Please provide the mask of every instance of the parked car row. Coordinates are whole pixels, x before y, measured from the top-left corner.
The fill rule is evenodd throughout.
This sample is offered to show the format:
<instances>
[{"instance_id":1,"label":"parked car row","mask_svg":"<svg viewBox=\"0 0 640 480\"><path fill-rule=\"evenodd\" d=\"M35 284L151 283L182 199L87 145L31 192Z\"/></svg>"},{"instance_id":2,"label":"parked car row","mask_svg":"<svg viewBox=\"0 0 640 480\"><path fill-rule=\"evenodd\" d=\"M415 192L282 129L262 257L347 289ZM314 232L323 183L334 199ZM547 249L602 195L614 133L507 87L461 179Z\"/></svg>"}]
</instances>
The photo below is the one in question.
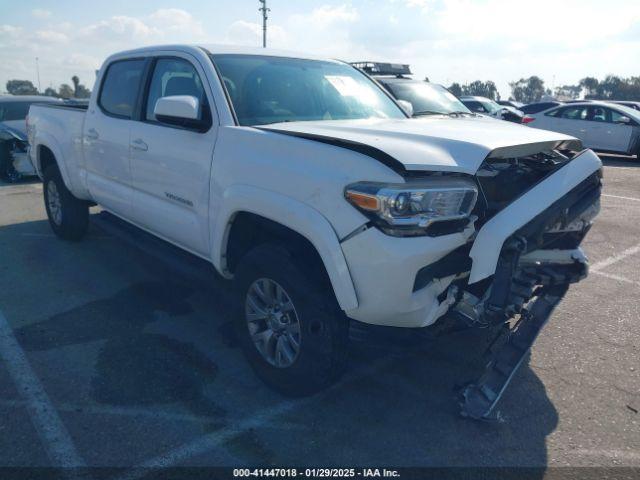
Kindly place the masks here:
<instances>
[{"instance_id":1,"label":"parked car row","mask_svg":"<svg viewBox=\"0 0 640 480\"><path fill-rule=\"evenodd\" d=\"M582 140L585 146L601 151L640 156L640 102L624 101L596 102L592 100L563 102L557 101L545 101L524 105L518 102L501 100L497 101L482 96L463 96L458 98L441 85L411 78L411 71L409 65L384 63L365 61L351 64L368 74L384 87L393 97L406 107L410 105L412 116L419 117L429 115L481 115L528 125L536 128L556 131L574 136Z\"/></svg>"},{"instance_id":2,"label":"parked car row","mask_svg":"<svg viewBox=\"0 0 640 480\"><path fill-rule=\"evenodd\" d=\"M389 91L393 97L402 102L409 102L412 106L414 116L420 116L438 114L448 114L469 115L474 113L488 116L517 123L526 123L526 116L512 105L501 105L488 98L476 96L465 96L458 98L441 85L411 78L411 71L409 65L362 61L351 64L368 74Z\"/></svg>"}]
</instances>

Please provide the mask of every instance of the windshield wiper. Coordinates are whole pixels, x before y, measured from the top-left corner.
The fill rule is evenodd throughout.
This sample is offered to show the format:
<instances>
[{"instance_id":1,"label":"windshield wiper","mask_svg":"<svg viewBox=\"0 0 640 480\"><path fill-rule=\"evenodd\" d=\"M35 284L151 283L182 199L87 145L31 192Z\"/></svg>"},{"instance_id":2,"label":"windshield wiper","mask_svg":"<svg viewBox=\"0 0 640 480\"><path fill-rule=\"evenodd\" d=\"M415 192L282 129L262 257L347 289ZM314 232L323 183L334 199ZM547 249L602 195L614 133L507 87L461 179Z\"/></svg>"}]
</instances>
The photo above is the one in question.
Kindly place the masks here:
<instances>
[{"instance_id":1,"label":"windshield wiper","mask_svg":"<svg viewBox=\"0 0 640 480\"><path fill-rule=\"evenodd\" d=\"M427 110L423 110L425 111L414 112L413 114L414 118L415 116L434 115L446 115L446 113L442 112Z\"/></svg>"}]
</instances>

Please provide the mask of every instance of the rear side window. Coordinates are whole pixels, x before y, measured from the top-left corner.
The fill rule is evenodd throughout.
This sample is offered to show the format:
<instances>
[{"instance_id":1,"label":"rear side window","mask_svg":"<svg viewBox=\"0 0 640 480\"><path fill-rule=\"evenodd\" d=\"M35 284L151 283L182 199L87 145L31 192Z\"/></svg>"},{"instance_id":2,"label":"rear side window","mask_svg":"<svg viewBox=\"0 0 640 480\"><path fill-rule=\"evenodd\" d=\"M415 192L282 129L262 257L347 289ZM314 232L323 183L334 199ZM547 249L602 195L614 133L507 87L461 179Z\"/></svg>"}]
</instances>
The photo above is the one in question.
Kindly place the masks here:
<instances>
[{"instance_id":1,"label":"rear side window","mask_svg":"<svg viewBox=\"0 0 640 480\"><path fill-rule=\"evenodd\" d=\"M566 119L577 120L587 120L587 108L583 106L578 106L576 107L567 107L561 110L559 117Z\"/></svg>"},{"instance_id":2,"label":"rear side window","mask_svg":"<svg viewBox=\"0 0 640 480\"><path fill-rule=\"evenodd\" d=\"M99 105L106 113L118 116L124 118L132 118L136 100L145 63L143 59L127 60L115 62L109 66L104 80L102 86L99 99Z\"/></svg>"}]
</instances>

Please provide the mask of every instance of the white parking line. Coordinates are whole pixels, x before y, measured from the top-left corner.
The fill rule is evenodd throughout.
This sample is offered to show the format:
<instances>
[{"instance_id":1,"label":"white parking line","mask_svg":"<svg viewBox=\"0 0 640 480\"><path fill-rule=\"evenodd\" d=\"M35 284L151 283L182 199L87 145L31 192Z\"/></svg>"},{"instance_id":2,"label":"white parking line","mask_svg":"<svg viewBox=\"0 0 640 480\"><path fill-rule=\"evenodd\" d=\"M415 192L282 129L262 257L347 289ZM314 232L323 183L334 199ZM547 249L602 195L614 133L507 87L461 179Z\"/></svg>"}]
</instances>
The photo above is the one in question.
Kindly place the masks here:
<instances>
[{"instance_id":1,"label":"white parking line","mask_svg":"<svg viewBox=\"0 0 640 480\"><path fill-rule=\"evenodd\" d=\"M603 269L628 257L640 252L640 244L628 248L620 253L616 255L611 256L601 261L594 264L590 267L590 272L597 272Z\"/></svg>"},{"instance_id":2,"label":"white parking line","mask_svg":"<svg viewBox=\"0 0 640 480\"><path fill-rule=\"evenodd\" d=\"M158 411L151 409L131 407L121 407L67 403L57 403L57 410L60 412L79 412L90 415L106 415L132 417L136 418L147 417L157 420L194 423L203 424L209 424L219 421L217 417L202 416L180 413ZM29 403L23 400L14 400L0 399L0 406L15 408L23 408Z\"/></svg>"},{"instance_id":3,"label":"white parking line","mask_svg":"<svg viewBox=\"0 0 640 480\"><path fill-rule=\"evenodd\" d=\"M625 283L631 284L633 285L640 286L640 282L632 280L622 276L607 273L600 271L592 271L589 273L593 273L600 276Z\"/></svg>"},{"instance_id":4,"label":"white parking line","mask_svg":"<svg viewBox=\"0 0 640 480\"><path fill-rule=\"evenodd\" d=\"M607 194L602 194L603 197L607 197L620 199L634 201L640 202L640 198L637 198L622 196Z\"/></svg>"},{"instance_id":5,"label":"white parking line","mask_svg":"<svg viewBox=\"0 0 640 480\"><path fill-rule=\"evenodd\" d=\"M259 428L266 425L277 417L297 407L303 406L308 403L317 399L317 395L297 400L286 400L270 408L265 409L240 421L236 425L230 426L195 439L191 442L178 447L162 455L141 464L122 476L113 480L137 480L151 473L149 469L164 469L174 466L180 462L211 450L249 430ZM377 371L386 364L398 358L397 356L388 356L361 369L352 373L348 378L329 388L331 390L355 380L363 378Z\"/></svg>"},{"instance_id":6,"label":"white parking line","mask_svg":"<svg viewBox=\"0 0 640 480\"><path fill-rule=\"evenodd\" d=\"M53 467L70 468L85 467L85 463L78 453L67 430L63 424L38 378L32 369L24 352L18 343L9 324L4 315L0 311L0 356L14 383L17 390L26 402L26 409L45 449ZM73 478L78 478L78 471L65 471Z\"/></svg>"}]
</instances>

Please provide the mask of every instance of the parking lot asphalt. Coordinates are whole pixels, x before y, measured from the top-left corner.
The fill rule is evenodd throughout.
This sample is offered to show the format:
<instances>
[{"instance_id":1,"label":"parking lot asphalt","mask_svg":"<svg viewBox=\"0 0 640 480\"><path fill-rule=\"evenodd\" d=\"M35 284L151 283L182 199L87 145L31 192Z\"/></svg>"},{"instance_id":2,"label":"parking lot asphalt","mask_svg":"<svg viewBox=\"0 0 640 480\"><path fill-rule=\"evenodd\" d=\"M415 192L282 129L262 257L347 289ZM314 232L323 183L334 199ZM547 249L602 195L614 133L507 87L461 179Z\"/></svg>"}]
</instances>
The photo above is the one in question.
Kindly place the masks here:
<instances>
[{"instance_id":1,"label":"parking lot asphalt","mask_svg":"<svg viewBox=\"0 0 640 480\"><path fill-rule=\"evenodd\" d=\"M228 286L220 280L202 286L139 249L93 224L84 242L66 243L54 237L45 218L39 182L0 186L0 466L123 466L126 479L145 475L144 466L547 466L640 466L640 163L624 157L606 157L603 209L584 245L592 265L590 277L572 288L533 347L529 362L521 367L498 407L500 420L479 423L460 418L454 399L455 385L470 378L479 366L473 335L463 334L408 348L354 342L349 370L338 384L326 391L305 399L287 399L267 389L251 372L231 334L232 302Z\"/></svg>"}]
</instances>

